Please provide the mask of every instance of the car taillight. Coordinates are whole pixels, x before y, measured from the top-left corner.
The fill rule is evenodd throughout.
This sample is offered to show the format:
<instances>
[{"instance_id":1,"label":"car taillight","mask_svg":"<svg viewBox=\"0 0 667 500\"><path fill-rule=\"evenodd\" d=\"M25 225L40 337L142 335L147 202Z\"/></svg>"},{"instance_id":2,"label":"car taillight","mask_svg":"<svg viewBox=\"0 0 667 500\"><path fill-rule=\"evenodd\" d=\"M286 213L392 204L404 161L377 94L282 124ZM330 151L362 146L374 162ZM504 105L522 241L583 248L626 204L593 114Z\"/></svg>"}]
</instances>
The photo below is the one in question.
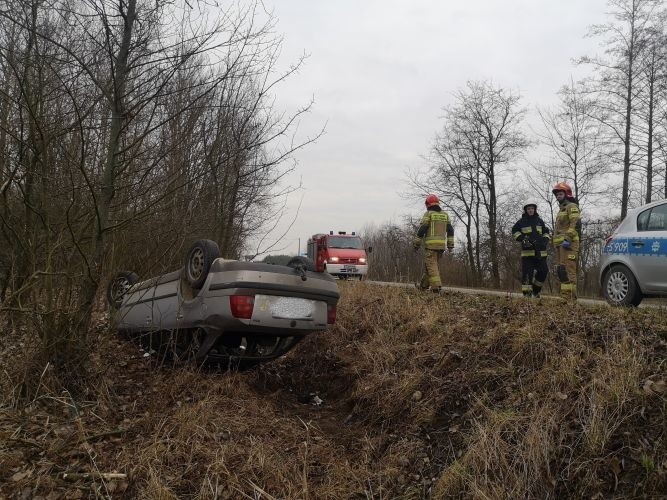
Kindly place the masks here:
<instances>
[{"instance_id":1,"label":"car taillight","mask_svg":"<svg viewBox=\"0 0 667 500\"><path fill-rule=\"evenodd\" d=\"M336 305L327 304L327 323L330 324L334 324L336 320Z\"/></svg>"},{"instance_id":2,"label":"car taillight","mask_svg":"<svg viewBox=\"0 0 667 500\"><path fill-rule=\"evenodd\" d=\"M232 314L235 318L250 319L252 316L254 304L254 296L242 295L234 295L230 297L230 306Z\"/></svg>"}]
</instances>

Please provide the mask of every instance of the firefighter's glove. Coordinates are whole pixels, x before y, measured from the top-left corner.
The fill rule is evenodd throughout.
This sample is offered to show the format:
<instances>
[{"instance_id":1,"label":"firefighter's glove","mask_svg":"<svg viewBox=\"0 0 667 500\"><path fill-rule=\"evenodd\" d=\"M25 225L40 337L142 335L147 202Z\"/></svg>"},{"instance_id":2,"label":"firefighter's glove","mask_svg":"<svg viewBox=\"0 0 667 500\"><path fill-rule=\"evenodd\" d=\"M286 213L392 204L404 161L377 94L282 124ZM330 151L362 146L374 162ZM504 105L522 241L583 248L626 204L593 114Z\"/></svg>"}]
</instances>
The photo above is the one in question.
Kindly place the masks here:
<instances>
[{"instance_id":1,"label":"firefighter's glove","mask_svg":"<svg viewBox=\"0 0 667 500\"><path fill-rule=\"evenodd\" d=\"M534 248L534 246L532 242L528 239L527 238L522 240L522 248L525 249L530 249Z\"/></svg>"},{"instance_id":2,"label":"firefighter's glove","mask_svg":"<svg viewBox=\"0 0 667 500\"><path fill-rule=\"evenodd\" d=\"M572 246L571 245L570 241L566 240L564 240L562 244L562 247L566 249L568 249Z\"/></svg>"}]
</instances>

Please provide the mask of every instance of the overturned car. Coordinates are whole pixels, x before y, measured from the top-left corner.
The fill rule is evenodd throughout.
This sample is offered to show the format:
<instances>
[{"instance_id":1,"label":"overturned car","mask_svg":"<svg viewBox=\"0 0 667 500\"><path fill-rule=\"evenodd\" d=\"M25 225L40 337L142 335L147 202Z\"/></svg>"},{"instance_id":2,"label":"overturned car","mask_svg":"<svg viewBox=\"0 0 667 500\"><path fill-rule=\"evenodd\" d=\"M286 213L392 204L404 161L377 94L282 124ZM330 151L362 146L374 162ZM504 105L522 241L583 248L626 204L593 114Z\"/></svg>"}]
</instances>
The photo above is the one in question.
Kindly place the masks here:
<instances>
[{"instance_id":1,"label":"overturned car","mask_svg":"<svg viewBox=\"0 0 667 500\"><path fill-rule=\"evenodd\" d=\"M121 335L137 338L148 351L178 362L218 362L221 366L245 368L284 355L310 332L324 329L335 322L339 293L335 280L326 272L316 272L313 262L303 257L295 257L285 266L221 259L217 244L210 240L198 240L187 252L183 269L142 281L133 272L121 271L109 283L106 295L112 310L111 322Z\"/></svg>"}]
</instances>

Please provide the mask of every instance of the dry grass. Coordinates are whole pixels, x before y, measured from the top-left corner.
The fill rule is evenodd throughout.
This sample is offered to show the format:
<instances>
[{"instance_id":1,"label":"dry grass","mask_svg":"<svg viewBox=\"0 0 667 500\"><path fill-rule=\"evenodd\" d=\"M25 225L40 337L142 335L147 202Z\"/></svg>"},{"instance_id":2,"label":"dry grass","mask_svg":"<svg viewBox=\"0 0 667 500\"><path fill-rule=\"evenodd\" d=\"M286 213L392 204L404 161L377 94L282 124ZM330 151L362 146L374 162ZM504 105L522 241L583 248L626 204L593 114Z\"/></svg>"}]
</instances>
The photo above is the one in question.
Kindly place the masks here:
<instances>
[{"instance_id":1,"label":"dry grass","mask_svg":"<svg viewBox=\"0 0 667 500\"><path fill-rule=\"evenodd\" d=\"M336 327L308 338L286 357L249 372L224 374L158 367L134 345L109 334L102 320L93 335L99 341L90 369L94 376L89 393L74 401L60 386L23 333L6 333L0 353L4 365L0 388L0 496L102 497L173 498L501 498L618 497L657 496L667 491L667 399L664 391L667 318L661 310L615 310L577 306L570 310L557 303L456 295L438 297L410 290L373 287L362 283L340 283L343 295ZM70 484L62 479L62 472L125 473L128 479L106 479L100 475ZM324 401L320 406L312 404L314 394Z\"/></svg>"}]
</instances>

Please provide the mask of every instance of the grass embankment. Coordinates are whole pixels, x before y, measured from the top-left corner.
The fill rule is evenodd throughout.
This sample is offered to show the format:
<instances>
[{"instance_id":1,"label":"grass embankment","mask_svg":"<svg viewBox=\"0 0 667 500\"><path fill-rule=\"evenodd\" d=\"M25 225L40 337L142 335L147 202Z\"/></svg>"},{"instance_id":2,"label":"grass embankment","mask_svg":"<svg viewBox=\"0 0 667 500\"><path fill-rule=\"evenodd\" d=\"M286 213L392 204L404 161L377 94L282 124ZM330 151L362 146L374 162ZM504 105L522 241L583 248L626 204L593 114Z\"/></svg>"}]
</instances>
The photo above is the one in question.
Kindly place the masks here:
<instances>
[{"instance_id":1,"label":"grass embankment","mask_svg":"<svg viewBox=\"0 0 667 500\"><path fill-rule=\"evenodd\" d=\"M4 367L0 405L0 497L20 494L69 498L96 495L153 498L421 498L426 497L531 498L656 496L667 492L667 394L666 390L667 316L660 310L622 310L467 295L435 296L410 290L343 283L337 325L325 333L311 336L282 359L248 372L224 374L158 367L129 342L117 340L101 322L95 334L100 339L93 361L94 378L90 393L75 404L40 367L28 371L30 346L18 347L19 338L7 335L1 354ZM125 473L128 479L95 477L69 482L62 480L62 472Z\"/></svg>"}]
</instances>

